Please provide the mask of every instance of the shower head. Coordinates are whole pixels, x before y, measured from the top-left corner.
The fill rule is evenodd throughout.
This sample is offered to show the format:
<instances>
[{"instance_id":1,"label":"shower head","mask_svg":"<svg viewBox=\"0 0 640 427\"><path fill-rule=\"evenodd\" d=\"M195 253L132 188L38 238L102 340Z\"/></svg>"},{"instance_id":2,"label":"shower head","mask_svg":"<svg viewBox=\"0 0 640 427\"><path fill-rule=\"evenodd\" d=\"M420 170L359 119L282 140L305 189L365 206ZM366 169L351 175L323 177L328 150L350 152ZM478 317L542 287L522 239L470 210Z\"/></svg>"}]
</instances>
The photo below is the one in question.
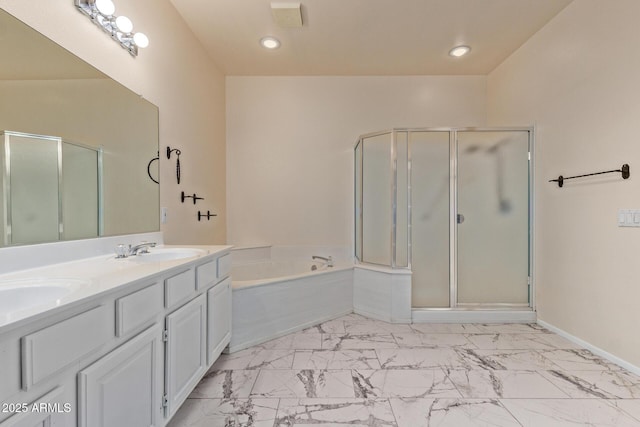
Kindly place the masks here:
<instances>
[{"instance_id":1,"label":"shower head","mask_svg":"<svg viewBox=\"0 0 640 427\"><path fill-rule=\"evenodd\" d=\"M499 211L501 214L505 214L510 213L512 209L512 205L510 201L507 199L503 199L499 200Z\"/></svg>"},{"instance_id":2,"label":"shower head","mask_svg":"<svg viewBox=\"0 0 640 427\"><path fill-rule=\"evenodd\" d=\"M503 138L503 139L498 141L498 142L491 146L487 149L487 152L493 154L497 152L502 146L512 141L508 138Z\"/></svg>"},{"instance_id":3,"label":"shower head","mask_svg":"<svg viewBox=\"0 0 640 427\"><path fill-rule=\"evenodd\" d=\"M475 152L481 149L480 148L478 145L469 145L463 152L466 154L470 154Z\"/></svg>"}]
</instances>

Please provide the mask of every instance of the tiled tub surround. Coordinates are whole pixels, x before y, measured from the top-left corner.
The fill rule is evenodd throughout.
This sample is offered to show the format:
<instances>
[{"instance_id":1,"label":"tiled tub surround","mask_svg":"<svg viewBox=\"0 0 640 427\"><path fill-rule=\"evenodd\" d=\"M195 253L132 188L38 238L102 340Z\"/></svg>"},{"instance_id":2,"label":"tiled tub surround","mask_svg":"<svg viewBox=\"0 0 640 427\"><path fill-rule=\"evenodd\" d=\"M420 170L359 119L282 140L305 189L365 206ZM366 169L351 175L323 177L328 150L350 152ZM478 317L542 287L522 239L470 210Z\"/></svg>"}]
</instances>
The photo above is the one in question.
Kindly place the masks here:
<instances>
[{"instance_id":1,"label":"tiled tub surround","mask_svg":"<svg viewBox=\"0 0 640 427\"><path fill-rule=\"evenodd\" d=\"M535 324L392 324L350 314L232 354L221 356L190 396L171 422L169 427L257 426L338 425L419 427L424 426L612 426L640 426L640 378L549 331Z\"/></svg>"}]
</instances>

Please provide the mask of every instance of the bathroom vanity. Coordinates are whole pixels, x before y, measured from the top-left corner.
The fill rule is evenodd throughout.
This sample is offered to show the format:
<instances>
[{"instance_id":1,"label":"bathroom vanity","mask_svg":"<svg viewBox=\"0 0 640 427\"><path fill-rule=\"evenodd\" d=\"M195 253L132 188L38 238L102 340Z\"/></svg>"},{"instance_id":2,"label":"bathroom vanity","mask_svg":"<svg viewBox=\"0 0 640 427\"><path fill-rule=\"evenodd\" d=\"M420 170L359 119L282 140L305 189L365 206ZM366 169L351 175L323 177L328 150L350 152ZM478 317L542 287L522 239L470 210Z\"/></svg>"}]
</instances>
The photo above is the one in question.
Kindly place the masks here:
<instances>
[{"instance_id":1,"label":"bathroom vanity","mask_svg":"<svg viewBox=\"0 0 640 427\"><path fill-rule=\"evenodd\" d=\"M52 289L68 288L63 296L54 295L53 307L44 302L33 307L6 306L0 305L0 427L71 426L86 427L119 426L164 426L180 406L229 342L231 334L231 281L229 277L231 258L229 246L200 246L185 248L157 248L149 253L118 260L112 254L0 276L0 296L5 289L5 302L14 297L11 290L27 291L30 285L39 295L47 295L47 283L52 283Z\"/></svg>"}]
</instances>

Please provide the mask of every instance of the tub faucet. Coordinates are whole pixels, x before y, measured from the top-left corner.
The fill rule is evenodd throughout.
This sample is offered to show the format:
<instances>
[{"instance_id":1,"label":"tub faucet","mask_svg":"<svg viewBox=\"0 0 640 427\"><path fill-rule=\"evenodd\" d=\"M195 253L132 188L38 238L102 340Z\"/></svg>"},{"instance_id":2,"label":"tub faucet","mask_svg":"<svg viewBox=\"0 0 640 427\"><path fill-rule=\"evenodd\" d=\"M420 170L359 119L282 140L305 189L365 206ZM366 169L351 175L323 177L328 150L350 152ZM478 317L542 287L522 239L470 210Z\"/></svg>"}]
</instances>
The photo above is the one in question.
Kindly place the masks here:
<instances>
[{"instance_id":1,"label":"tub faucet","mask_svg":"<svg viewBox=\"0 0 640 427\"><path fill-rule=\"evenodd\" d=\"M143 242L139 244L134 246L129 245L128 257L150 252L148 250L149 247L155 247L157 243L153 242Z\"/></svg>"},{"instance_id":2,"label":"tub faucet","mask_svg":"<svg viewBox=\"0 0 640 427\"><path fill-rule=\"evenodd\" d=\"M317 259L322 260L326 262L328 267L333 267L333 260L331 256L325 257L314 255L312 256L312 260L316 260Z\"/></svg>"}]
</instances>

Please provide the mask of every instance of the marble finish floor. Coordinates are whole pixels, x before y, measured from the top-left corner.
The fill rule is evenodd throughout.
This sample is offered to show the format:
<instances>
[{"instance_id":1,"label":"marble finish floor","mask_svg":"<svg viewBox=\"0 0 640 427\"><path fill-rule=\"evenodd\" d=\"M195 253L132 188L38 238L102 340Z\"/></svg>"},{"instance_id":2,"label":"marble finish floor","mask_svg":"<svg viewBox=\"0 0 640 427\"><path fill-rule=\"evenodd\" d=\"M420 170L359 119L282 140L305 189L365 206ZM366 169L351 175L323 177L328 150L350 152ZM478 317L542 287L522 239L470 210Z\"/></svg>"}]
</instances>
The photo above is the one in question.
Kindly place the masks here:
<instances>
[{"instance_id":1,"label":"marble finish floor","mask_svg":"<svg viewBox=\"0 0 640 427\"><path fill-rule=\"evenodd\" d=\"M626 427L640 425L640 377L617 366L534 324L391 324L351 314L230 355L222 355L176 414L169 427L389 426L406 427L439 426L517 426L521 427L588 426Z\"/></svg>"}]
</instances>

